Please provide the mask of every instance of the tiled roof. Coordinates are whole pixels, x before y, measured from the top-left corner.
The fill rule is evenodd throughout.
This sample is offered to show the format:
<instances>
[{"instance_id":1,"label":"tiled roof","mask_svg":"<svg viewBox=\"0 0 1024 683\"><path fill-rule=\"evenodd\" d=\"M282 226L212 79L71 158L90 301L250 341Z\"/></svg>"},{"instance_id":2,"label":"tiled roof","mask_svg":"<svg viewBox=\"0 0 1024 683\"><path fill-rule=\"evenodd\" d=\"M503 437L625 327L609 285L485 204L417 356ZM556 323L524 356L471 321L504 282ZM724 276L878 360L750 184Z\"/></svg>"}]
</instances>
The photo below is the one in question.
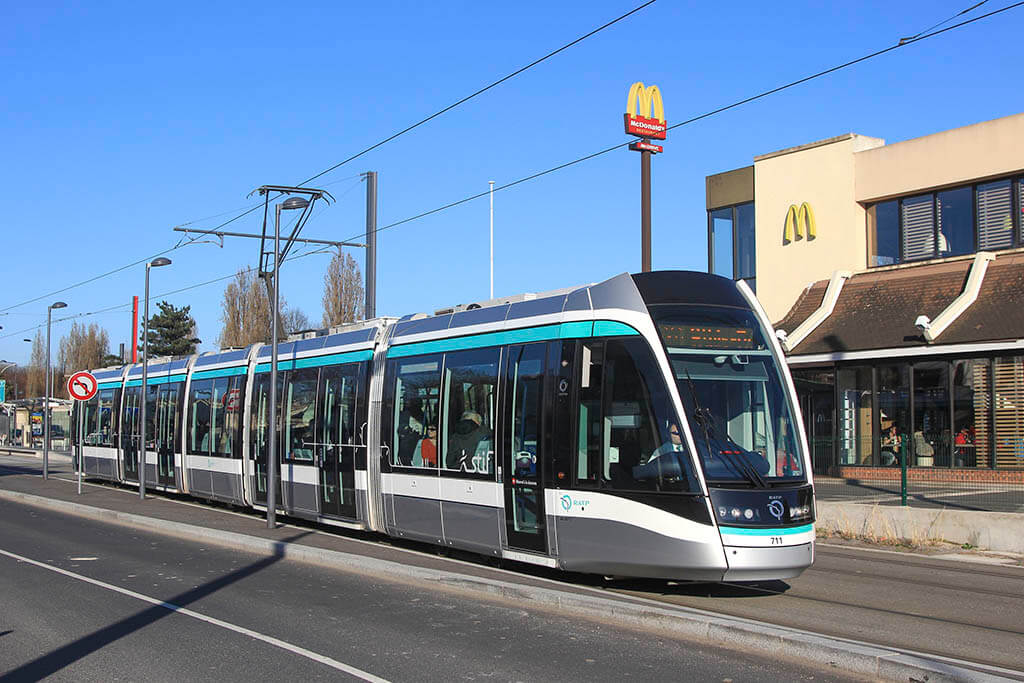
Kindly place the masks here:
<instances>
[{"instance_id":1,"label":"tiled roof","mask_svg":"<svg viewBox=\"0 0 1024 683\"><path fill-rule=\"evenodd\" d=\"M858 273L847 280L832 314L793 350L792 355L924 346L925 340L914 324L918 316L925 315L934 320L962 291L971 267L972 259ZM998 255L989 265L977 299L936 340L932 346L1018 339L1024 338L1024 252ZM828 279L814 283L801 294L790 311L775 327L791 333L821 305Z\"/></svg>"}]
</instances>

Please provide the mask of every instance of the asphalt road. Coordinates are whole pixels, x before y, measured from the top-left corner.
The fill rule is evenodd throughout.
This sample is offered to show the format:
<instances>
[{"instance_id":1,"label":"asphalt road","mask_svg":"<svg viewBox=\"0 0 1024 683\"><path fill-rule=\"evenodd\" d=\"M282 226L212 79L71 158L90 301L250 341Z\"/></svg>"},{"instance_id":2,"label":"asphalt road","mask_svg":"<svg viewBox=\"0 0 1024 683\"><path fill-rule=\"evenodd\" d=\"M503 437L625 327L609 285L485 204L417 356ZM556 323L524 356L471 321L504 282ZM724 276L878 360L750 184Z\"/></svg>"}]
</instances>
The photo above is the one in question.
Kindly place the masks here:
<instances>
[{"instance_id":1,"label":"asphalt road","mask_svg":"<svg viewBox=\"0 0 1024 683\"><path fill-rule=\"evenodd\" d=\"M0 672L0 680L186 680L247 681L271 679L309 680L381 677L388 680L732 680L843 680L836 671L823 672L787 663L784 652L768 660L608 624L571 618L507 602L481 602L415 585L405 585L131 530L8 502L0 502Z\"/></svg>"}]
</instances>

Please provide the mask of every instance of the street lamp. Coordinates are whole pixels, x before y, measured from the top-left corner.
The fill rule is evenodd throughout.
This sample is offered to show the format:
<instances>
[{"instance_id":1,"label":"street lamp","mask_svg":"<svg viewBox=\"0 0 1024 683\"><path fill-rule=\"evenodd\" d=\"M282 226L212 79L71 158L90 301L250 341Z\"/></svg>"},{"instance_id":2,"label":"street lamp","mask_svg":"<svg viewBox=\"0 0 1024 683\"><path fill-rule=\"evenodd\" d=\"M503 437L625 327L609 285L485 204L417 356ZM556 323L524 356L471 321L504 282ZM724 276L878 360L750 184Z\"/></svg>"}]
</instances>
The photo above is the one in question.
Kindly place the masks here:
<instances>
[{"instance_id":1,"label":"street lamp","mask_svg":"<svg viewBox=\"0 0 1024 683\"><path fill-rule=\"evenodd\" d=\"M276 497L277 443L276 434L278 425L276 421L277 411L277 383L279 311L280 235L280 218L282 210L306 209L310 202L304 198L295 196L278 203L275 208L274 264L272 316L271 363L269 408L268 422L273 425L269 430L267 461L267 524L269 529L276 529Z\"/></svg>"},{"instance_id":2,"label":"street lamp","mask_svg":"<svg viewBox=\"0 0 1024 683\"><path fill-rule=\"evenodd\" d=\"M148 330L149 308L149 281L151 268L171 265L171 260L165 257L159 257L146 264L144 319L143 352L143 367L141 393L140 447L138 452L139 500L145 500L146 435L147 390L148 368Z\"/></svg>"},{"instance_id":3,"label":"street lamp","mask_svg":"<svg viewBox=\"0 0 1024 683\"><path fill-rule=\"evenodd\" d=\"M44 405L43 463L43 476L44 480L48 479L48 457L50 437L50 398L52 387L52 382L50 346L52 310L65 308L67 304L61 300L49 305L47 311L46 361L46 375Z\"/></svg>"}]
</instances>

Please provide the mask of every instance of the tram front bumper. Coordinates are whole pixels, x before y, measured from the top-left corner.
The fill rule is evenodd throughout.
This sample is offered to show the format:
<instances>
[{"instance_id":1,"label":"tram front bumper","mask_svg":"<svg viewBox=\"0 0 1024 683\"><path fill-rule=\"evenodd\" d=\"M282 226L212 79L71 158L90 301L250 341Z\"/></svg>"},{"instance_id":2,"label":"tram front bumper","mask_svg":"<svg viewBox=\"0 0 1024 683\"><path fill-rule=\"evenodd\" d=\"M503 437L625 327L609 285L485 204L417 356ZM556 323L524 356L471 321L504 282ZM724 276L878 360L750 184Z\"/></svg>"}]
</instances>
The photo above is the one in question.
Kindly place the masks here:
<instances>
[{"instance_id":1,"label":"tram front bumper","mask_svg":"<svg viewBox=\"0 0 1024 683\"><path fill-rule=\"evenodd\" d=\"M814 541L801 544L776 547L756 547L724 546L728 567L723 577L723 581L753 581L776 580L797 577L814 561Z\"/></svg>"}]
</instances>

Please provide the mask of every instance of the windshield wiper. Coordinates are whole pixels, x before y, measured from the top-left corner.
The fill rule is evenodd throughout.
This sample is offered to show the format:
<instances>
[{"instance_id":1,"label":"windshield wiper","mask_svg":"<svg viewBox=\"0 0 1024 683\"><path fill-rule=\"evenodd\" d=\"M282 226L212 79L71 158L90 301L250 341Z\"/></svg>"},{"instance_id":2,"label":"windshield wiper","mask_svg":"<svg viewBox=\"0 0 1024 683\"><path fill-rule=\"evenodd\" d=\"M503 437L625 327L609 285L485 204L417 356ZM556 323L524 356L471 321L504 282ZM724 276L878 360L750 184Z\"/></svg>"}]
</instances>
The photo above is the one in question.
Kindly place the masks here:
<instances>
[{"instance_id":1,"label":"windshield wiper","mask_svg":"<svg viewBox=\"0 0 1024 683\"><path fill-rule=\"evenodd\" d=\"M740 452L745 450L726 435L724 441L719 435L710 413L700 405L688 368L684 368L686 375L689 389L694 406L694 416L703 429L707 451L710 458L714 457L711 445L710 432L715 432L715 441L722 441L728 446L733 446ZM734 458L732 453L724 449L718 448L719 454L722 458L732 469L748 479L751 483L760 488L768 488L767 482L763 478L743 457Z\"/></svg>"}]
</instances>

